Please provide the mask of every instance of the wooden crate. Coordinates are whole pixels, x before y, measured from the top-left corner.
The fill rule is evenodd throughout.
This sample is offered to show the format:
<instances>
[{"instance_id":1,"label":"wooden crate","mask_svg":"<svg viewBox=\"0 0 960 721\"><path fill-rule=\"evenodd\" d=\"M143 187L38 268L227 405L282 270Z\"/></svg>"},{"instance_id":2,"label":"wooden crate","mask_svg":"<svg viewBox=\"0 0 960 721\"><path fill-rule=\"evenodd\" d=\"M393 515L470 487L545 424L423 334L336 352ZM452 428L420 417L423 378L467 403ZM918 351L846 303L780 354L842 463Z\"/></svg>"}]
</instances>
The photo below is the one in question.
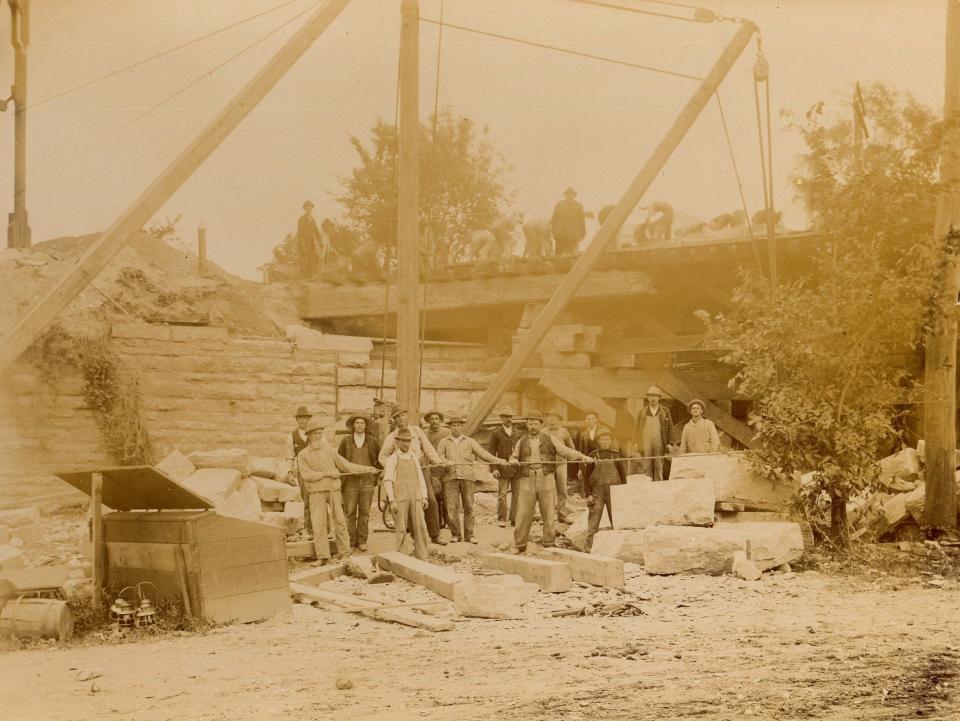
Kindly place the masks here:
<instances>
[{"instance_id":1,"label":"wooden crate","mask_svg":"<svg viewBox=\"0 0 960 721\"><path fill-rule=\"evenodd\" d=\"M103 517L107 562L107 583L111 586L128 586L143 581L154 582L161 597L180 598L179 570L181 561L186 572L188 590L194 615L217 623L258 621L290 608L291 600L288 585L286 553L283 534L280 529L262 524L217 515L214 511L174 511L131 511L111 513Z\"/></svg>"}]
</instances>

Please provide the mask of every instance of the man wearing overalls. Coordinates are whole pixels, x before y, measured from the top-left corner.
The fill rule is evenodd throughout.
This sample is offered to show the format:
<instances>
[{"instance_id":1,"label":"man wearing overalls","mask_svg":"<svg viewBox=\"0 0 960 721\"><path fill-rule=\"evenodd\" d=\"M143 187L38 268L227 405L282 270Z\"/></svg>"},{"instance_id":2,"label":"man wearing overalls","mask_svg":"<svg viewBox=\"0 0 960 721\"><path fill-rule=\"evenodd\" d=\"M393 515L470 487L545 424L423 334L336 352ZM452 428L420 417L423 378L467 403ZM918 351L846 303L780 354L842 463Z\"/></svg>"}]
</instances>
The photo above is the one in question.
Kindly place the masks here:
<instances>
[{"instance_id":1,"label":"man wearing overalls","mask_svg":"<svg viewBox=\"0 0 960 721\"><path fill-rule=\"evenodd\" d=\"M385 460L383 482L390 510L395 515L395 536L396 550L402 552L408 530L412 534L414 543L414 555L421 560L426 560L428 556L427 543L428 534L424 514L428 504L427 487L417 454L411 450L412 435L407 428L401 427L394 437L396 448Z\"/></svg>"}]
</instances>

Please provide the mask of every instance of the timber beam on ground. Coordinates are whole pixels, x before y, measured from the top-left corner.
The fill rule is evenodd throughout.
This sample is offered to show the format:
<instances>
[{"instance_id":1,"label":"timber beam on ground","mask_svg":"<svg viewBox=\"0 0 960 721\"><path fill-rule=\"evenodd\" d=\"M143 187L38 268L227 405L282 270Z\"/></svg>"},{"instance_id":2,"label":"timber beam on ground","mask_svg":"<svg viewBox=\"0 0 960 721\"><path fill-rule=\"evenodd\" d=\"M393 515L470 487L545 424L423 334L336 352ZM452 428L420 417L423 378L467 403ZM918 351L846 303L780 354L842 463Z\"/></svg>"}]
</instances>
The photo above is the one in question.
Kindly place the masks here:
<instances>
[{"instance_id":1,"label":"timber beam on ground","mask_svg":"<svg viewBox=\"0 0 960 721\"><path fill-rule=\"evenodd\" d=\"M563 280L564 274L554 273L540 276L515 276L433 282L429 283L428 302L430 312L453 310L470 307L517 305L548 300ZM383 315L385 311L385 294L383 286L363 286L346 289L324 287L311 283L305 290L305 303L301 314L304 318L312 320ZM652 294L657 290L648 272L641 270L614 270L593 271L578 292L578 298L596 298ZM396 293L392 292L387 300L386 312L393 315L396 311Z\"/></svg>"}]
</instances>

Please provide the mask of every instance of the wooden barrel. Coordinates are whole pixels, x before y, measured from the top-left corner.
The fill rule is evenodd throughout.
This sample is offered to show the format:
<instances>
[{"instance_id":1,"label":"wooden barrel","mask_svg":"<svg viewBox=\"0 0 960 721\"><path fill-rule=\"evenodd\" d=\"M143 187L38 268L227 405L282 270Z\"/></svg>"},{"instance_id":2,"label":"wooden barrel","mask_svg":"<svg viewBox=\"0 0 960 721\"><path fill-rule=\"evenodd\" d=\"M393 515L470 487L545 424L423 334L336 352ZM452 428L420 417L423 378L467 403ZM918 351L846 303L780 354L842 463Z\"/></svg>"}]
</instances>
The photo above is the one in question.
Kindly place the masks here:
<instances>
[{"instance_id":1,"label":"wooden barrel","mask_svg":"<svg viewBox=\"0 0 960 721\"><path fill-rule=\"evenodd\" d=\"M27 598L21 597L7 601L0 613L0 632L19 637L42 638L53 638L63 641L71 639L73 631L73 616L67 601L49 599Z\"/></svg>"}]
</instances>

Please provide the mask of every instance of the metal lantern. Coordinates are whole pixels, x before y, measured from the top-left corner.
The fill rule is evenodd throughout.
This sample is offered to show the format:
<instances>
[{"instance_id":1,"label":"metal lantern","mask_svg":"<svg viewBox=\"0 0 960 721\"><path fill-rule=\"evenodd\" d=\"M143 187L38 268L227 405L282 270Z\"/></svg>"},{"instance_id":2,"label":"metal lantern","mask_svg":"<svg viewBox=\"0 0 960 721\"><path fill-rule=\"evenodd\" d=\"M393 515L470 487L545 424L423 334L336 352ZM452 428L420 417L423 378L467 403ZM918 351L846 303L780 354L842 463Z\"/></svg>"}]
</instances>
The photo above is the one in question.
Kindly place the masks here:
<instances>
[{"instance_id":1,"label":"metal lantern","mask_svg":"<svg viewBox=\"0 0 960 721\"><path fill-rule=\"evenodd\" d=\"M132 587L127 587L122 590L110 608L110 619L116 623L121 627L133 627L135 624L136 613L132 604L123 597L123 593L128 590L132 590Z\"/></svg>"},{"instance_id":2,"label":"metal lantern","mask_svg":"<svg viewBox=\"0 0 960 721\"><path fill-rule=\"evenodd\" d=\"M136 587L140 603L139 607L136 612L135 624L137 627L154 626L156 619L156 610L152 601L143 594L141 586L148 585L153 586L156 594L156 586L150 582L140 582Z\"/></svg>"}]
</instances>

